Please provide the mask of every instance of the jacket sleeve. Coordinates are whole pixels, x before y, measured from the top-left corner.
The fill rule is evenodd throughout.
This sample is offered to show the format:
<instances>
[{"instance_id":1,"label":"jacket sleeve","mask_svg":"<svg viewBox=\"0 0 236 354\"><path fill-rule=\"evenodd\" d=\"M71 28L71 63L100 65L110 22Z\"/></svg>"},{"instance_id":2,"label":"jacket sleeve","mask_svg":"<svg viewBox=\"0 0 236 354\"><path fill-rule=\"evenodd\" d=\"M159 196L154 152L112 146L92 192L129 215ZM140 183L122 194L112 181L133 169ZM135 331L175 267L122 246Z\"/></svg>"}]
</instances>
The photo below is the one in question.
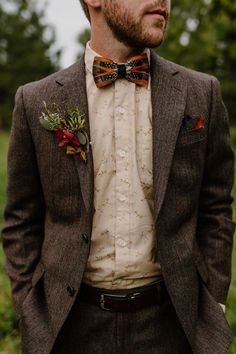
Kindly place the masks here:
<instances>
[{"instance_id":1,"label":"jacket sleeve","mask_svg":"<svg viewBox=\"0 0 236 354\"><path fill-rule=\"evenodd\" d=\"M4 216L4 226L2 230L3 246L6 257L6 268L11 281L12 289L12 294L17 318L21 317L21 307L24 299L31 286L31 280L36 265L40 257L41 249L43 238L44 212L44 201L33 143L28 124L24 105L23 96L24 87L20 87L17 92L15 103L8 155L8 177L7 198Z\"/></svg>"},{"instance_id":2,"label":"jacket sleeve","mask_svg":"<svg viewBox=\"0 0 236 354\"><path fill-rule=\"evenodd\" d=\"M231 204L233 200L231 196L231 192L233 184L234 170L234 157L233 152L230 146L229 121L227 112L222 99L220 85L217 79L212 78L212 86L211 115L209 125L207 154L200 198L198 227L197 234L198 243L205 260L208 269L209 277L207 287L216 300L220 303L225 304L231 279L231 261L233 245L233 236L235 228L235 224L232 220L232 209Z\"/></svg>"}]
</instances>

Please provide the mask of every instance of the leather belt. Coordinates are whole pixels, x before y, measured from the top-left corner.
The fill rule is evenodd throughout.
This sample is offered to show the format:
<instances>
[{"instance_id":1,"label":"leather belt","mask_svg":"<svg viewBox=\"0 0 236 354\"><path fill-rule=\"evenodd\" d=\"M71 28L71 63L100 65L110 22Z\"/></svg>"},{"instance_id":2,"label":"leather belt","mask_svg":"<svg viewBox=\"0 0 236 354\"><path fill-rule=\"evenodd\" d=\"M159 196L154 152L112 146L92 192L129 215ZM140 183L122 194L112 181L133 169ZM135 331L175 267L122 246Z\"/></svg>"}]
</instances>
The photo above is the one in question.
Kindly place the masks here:
<instances>
[{"instance_id":1,"label":"leather belt","mask_svg":"<svg viewBox=\"0 0 236 354\"><path fill-rule=\"evenodd\" d=\"M79 295L79 299L90 304L98 306L103 310L115 312L128 312L137 310L154 305L157 305L162 303L168 298L168 294L163 279L157 283L143 287L123 290L111 290L103 289L92 287L86 284L82 283Z\"/></svg>"}]
</instances>

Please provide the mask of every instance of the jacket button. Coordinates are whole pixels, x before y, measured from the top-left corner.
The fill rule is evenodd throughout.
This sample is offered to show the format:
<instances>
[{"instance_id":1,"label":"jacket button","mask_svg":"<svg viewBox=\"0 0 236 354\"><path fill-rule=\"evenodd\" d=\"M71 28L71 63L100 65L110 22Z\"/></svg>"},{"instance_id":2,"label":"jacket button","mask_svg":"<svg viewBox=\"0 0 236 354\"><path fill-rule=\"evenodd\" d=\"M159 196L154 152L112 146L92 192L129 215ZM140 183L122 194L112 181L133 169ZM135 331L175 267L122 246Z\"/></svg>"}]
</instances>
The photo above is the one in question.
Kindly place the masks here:
<instances>
[{"instance_id":1,"label":"jacket button","mask_svg":"<svg viewBox=\"0 0 236 354\"><path fill-rule=\"evenodd\" d=\"M73 287L69 286L67 287L67 291L69 294L69 296L73 297L75 295L76 291L77 290Z\"/></svg>"},{"instance_id":2,"label":"jacket button","mask_svg":"<svg viewBox=\"0 0 236 354\"><path fill-rule=\"evenodd\" d=\"M88 236L87 235L83 233L82 236L82 237L86 244L88 244L89 240Z\"/></svg>"}]
</instances>

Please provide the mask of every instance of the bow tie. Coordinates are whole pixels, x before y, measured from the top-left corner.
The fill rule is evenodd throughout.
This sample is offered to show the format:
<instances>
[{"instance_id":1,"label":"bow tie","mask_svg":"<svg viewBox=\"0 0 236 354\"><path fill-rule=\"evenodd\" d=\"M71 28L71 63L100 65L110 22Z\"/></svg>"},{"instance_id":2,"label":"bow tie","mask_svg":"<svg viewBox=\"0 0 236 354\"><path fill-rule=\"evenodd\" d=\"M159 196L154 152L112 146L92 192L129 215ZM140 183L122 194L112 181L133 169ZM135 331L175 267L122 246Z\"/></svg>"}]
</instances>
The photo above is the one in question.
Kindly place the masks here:
<instances>
[{"instance_id":1,"label":"bow tie","mask_svg":"<svg viewBox=\"0 0 236 354\"><path fill-rule=\"evenodd\" d=\"M114 62L108 58L95 56L93 66L93 73L95 84L99 88L109 85L117 79L120 78L124 78L134 83L139 86L147 86L149 77L149 65L148 58L146 52L144 54L132 57L127 63L123 64L119 64Z\"/></svg>"}]
</instances>

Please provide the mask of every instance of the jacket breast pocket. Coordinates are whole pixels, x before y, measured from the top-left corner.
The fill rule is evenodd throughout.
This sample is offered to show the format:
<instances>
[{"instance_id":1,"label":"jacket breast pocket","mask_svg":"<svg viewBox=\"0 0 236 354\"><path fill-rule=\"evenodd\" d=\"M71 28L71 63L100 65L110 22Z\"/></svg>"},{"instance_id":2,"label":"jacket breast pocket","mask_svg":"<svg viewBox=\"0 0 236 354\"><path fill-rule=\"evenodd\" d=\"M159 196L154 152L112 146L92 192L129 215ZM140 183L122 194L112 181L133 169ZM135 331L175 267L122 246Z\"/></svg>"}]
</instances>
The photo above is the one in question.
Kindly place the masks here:
<instances>
[{"instance_id":1,"label":"jacket breast pocket","mask_svg":"<svg viewBox=\"0 0 236 354\"><path fill-rule=\"evenodd\" d=\"M206 140L207 136L207 134L206 129L203 128L191 130L189 131L182 128L181 127L179 134L178 139L177 137L177 142L176 146L178 147L179 146L192 144L198 142L203 142Z\"/></svg>"}]
</instances>

